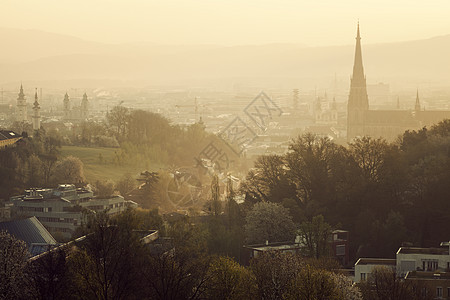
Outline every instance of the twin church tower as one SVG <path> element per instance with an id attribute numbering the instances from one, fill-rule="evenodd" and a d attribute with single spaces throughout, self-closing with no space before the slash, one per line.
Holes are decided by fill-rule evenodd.
<path id="1" fill-rule="evenodd" d="M 80 121 L 86 120 L 88 117 L 88 111 L 89 103 L 86 92 L 84 94 L 81 103 L 80 107 L 72 108 L 68 93 L 66 93 L 64 97 L 63 104 L 63 120 L 67 121 L 71 121 L 75 120 Z M 30 117 L 27 110 L 28 107 L 25 95 L 23 90 L 23 86 L 21 85 L 17 100 L 15 115 L 16 122 L 21 122 L 30 123 Z M 31 120 L 33 131 L 41 129 L 41 124 L 40 105 L 38 99 L 37 89 L 36 88 L 35 96 L 35 100 L 32 107 L 33 111 L 31 115 Z"/>
<path id="2" fill-rule="evenodd" d="M 24 92 L 23 91 L 23 87 L 21 83 L 20 89 L 17 100 L 16 113 L 16 121 L 21 122 L 28 122 L 29 120 L 27 112 L 27 103 Z M 36 88 L 35 95 L 35 100 L 33 104 L 33 113 L 31 117 L 33 130 L 39 130 L 41 126 L 40 123 L 41 118 L 40 113 L 40 106 L 38 101 L 37 90 Z"/>

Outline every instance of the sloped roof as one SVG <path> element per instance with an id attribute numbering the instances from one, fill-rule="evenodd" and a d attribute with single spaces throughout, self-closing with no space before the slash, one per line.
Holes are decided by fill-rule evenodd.
<path id="1" fill-rule="evenodd" d="M 5 140 L 9 139 L 20 138 L 21 136 L 16 133 L 12 131 L 4 130 L 0 130 L 0 140 Z"/>
<path id="2" fill-rule="evenodd" d="M 29 218 L 23 219 L 4 222 L 0 222 L 0 231 L 4 230 L 18 239 L 24 241 L 27 245 L 28 249 L 32 249 L 33 244 L 39 244 L 56 245 L 57 241 L 53 237 L 47 230 L 39 221 L 35 216 Z"/>
<path id="3" fill-rule="evenodd" d="M 415 126 L 419 124 L 414 118 L 410 111 L 394 110 L 370 110 L 366 111 L 365 118 L 367 125 L 381 125 L 385 124 L 403 126 Z"/>

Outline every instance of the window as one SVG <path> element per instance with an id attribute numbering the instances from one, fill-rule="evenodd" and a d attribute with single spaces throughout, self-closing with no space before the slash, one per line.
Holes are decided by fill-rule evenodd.
<path id="1" fill-rule="evenodd" d="M 336 248 L 336 255 L 340 256 L 345 255 L 345 245 L 337 245 Z"/>
<path id="2" fill-rule="evenodd" d="M 428 295 L 428 291 L 427 288 L 423 287 L 421 291 L 423 291 L 421 293 L 422 297 L 426 297 Z"/>
<path id="3" fill-rule="evenodd" d="M 450 287 L 447 287 L 447 297 L 450 297 Z"/>
<path id="4" fill-rule="evenodd" d="M 424 260 L 423 259 L 422 264 L 423 271 L 434 271 L 438 269 L 438 261 L 436 260 Z"/>
<path id="5" fill-rule="evenodd" d="M 443 288 L 441 287 L 437 287 L 436 292 L 436 296 L 440 298 L 442 298 L 443 294 Z"/>
<path id="6" fill-rule="evenodd" d="M 365 281 L 366 279 L 366 273 L 361 273 L 361 281 Z"/>

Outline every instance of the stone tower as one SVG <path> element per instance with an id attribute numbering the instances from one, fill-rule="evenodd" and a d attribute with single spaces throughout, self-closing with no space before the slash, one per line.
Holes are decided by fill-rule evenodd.
<path id="1" fill-rule="evenodd" d="M 83 119 L 87 119 L 88 117 L 88 111 L 89 103 L 86 92 L 84 93 L 81 104 L 81 118 Z"/>
<path id="2" fill-rule="evenodd" d="M 349 96 L 347 111 L 347 140 L 350 141 L 354 138 L 360 136 L 364 136 L 365 132 L 364 128 L 365 122 L 365 115 L 369 108 L 368 98 L 366 84 L 366 80 L 363 69 L 360 32 L 358 22 L 357 31 L 355 56 Z"/>
<path id="3" fill-rule="evenodd" d="M 33 106 L 33 113 L 32 120 L 33 130 L 39 130 L 40 128 L 40 107 L 38 101 L 37 89 L 36 88 L 35 96 L 35 100 Z"/>
<path id="4" fill-rule="evenodd" d="M 27 114 L 27 104 L 25 96 L 23 91 L 23 87 L 21 83 L 20 90 L 17 100 L 16 113 L 16 121 L 21 122 L 26 122 L 28 121 Z"/>
<path id="5" fill-rule="evenodd" d="M 64 97 L 63 103 L 64 115 L 64 119 L 70 119 L 70 103 L 69 96 L 66 91 L 66 93 Z"/>

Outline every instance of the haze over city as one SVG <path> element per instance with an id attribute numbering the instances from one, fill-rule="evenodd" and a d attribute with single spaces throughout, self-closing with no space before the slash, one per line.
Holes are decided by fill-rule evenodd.
<path id="1" fill-rule="evenodd" d="M 450 299 L 450 31 L 450 1 L 406 1 L 182 0 L 86 0 L 38 1 L 27 0 L 0 2 L 0 257 L 0 299 L 148 299 L 235 300 L 250 299 L 419 300 Z"/>

